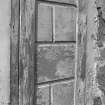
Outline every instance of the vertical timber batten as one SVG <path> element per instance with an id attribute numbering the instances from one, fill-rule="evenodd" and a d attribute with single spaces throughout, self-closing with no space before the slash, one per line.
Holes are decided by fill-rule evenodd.
<path id="1" fill-rule="evenodd" d="M 35 91 L 35 74 L 34 76 L 35 70 L 35 1 L 37 0 L 21 0 L 20 3 L 20 24 L 21 22 L 20 27 L 20 38 L 19 55 L 19 105 L 35 105 L 34 101 L 35 99 L 34 95 Z"/>
<path id="2" fill-rule="evenodd" d="M 18 75 L 19 77 L 18 71 L 19 73 L 19 33 L 20 29 L 19 31 L 20 23 L 20 18 L 19 20 L 20 15 L 19 4 L 19 0 L 11 0 L 11 21 L 10 25 L 11 29 L 10 42 L 10 105 L 19 105 L 19 87 L 18 89 L 19 85 L 18 80 L 19 80 Z"/>
<path id="3" fill-rule="evenodd" d="M 76 73 L 76 82 L 75 97 L 75 105 L 85 105 L 85 95 L 86 79 L 86 60 L 87 56 L 86 52 L 87 40 L 87 10 L 88 0 L 79 0 L 78 3 L 79 7 L 78 10 L 79 8 L 78 13 L 79 11 L 78 15 L 79 13 L 78 22 L 78 35 L 77 39 L 78 37 L 77 42 L 77 56 L 76 54 L 77 58 L 77 65 L 76 70 L 77 68 Z"/>

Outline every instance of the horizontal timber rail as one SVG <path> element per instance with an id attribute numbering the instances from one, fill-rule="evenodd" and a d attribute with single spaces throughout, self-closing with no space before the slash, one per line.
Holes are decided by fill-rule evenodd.
<path id="1" fill-rule="evenodd" d="M 56 42 L 50 41 L 37 41 L 34 43 L 39 44 L 75 44 L 77 42 L 75 41 L 54 41 Z"/>
<path id="2" fill-rule="evenodd" d="M 72 76 L 72 77 L 60 79 L 49 81 L 38 83 L 36 83 L 36 85 L 41 86 L 42 85 L 46 85 L 59 83 L 69 81 L 73 81 L 74 80 L 74 76 Z"/>
<path id="3" fill-rule="evenodd" d="M 53 1 L 43 0 L 38 0 L 40 4 L 41 3 L 44 3 L 52 5 L 67 6 L 71 6 L 77 8 L 77 5 L 75 4 L 65 3 Z"/>

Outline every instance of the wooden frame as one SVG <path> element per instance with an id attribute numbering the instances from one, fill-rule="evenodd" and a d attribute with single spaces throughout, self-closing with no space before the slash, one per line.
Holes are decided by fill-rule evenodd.
<path id="1" fill-rule="evenodd" d="M 35 92 L 35 81 L 36 79 L 34 67 L 35 61 L 34 57 L 35 55 L 35 51 L 33 51 L 35 46 L 34 47 L 35 39 L 35 4 L 36 0 L 11 0 L 11 23 L 10 25 L 11 29 L 10 44 L 11 42 L 10 48 L 11 52 L 10 57 L 10 104 L 13 105 L 36 105 L 34 104 L 35 98 L 34 99 Z"/>
<path id="2" fill-rule="evenodd" d="M 36 58 L 35 60 L 36 53 L 36 49 L 35 49 L 37 45 L 36 41 L 37 27 L 36 28 L 37 22 L 37 0 L 11 0 L 11 22 L 10 27 L 11 25 L 10 47 L 10 86 L 10 105 L 35 105 L 36 101 L 36 82 L 37 78 L 36 67 Z M 74 79 L 74 77 L 73 77 L 69 79 Z M 60 4 L 63 5 L 68 5 L 66 4 Z M 66 41 L 65 43 L 70 43 Z M 72 43 L 76 43 L 75 41 Z M 76 7 L 75 4 L 74 6 Z M 58 43 L 60 42 L 55 42 Z M 54 1 L 53 3 L 55 3 Z"/>
<path id="3" fill-rule="evenodd" d="M 11 0 L 11 23 L 10 25 L 11 29 L 10 44 L 10 104 L 13 105 L 18 105 L 19 103 L 19 76 L 18 78 L 19 74 L 19 41 L 20 31 L 19 33 L 20 29 L 20 17 L 19 19 L 20 13 L 20 4 L 19 0 Z"/>

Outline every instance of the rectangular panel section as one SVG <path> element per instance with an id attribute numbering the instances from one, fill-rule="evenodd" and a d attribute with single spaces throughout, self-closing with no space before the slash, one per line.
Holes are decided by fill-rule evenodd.
<path id="1" fill-rule="evenodd" d="M 56 6 L 55 9 L 55 40 L 58 41 L 75 41 L 76 39 L 76 8 L 72 7 L 60 7 Z"/>
<path id="2" fill-rule="evenodd" d="M 52 8 L 50 6 L 46 6 L 42 4 L 39 4 L 38 7 L 38 33 L 37 40 L 40 41 L 52 41 Z"/>
<path id="3" fill-rule="evenodd" d="M 74 82 L 63 82 L 65 83 L 60 83 L 53 85 L 52 86 L 52 101 L 51 99 L 52 103 L 51 101 L 52 105 L 73 105 L 74 103 Z"/>
<path id="4" fill-rule="evenodd" d="M 49 86 L 41 86 L 43 87 L 38 87 L 37 92 L 37 105 L 49 105 L 50 101 L 49 102 L 50 98 L 49 100 L 50 96 L 49 98 Z"/>
<path id="5" fill-rule="evenodd" d="M 37 68 L 38 82 L 42 82 L 55 80 L 60 79 L 66 78 L 74 76 L 75 64 L 75 45 L 73 44 L 61 44 L 55 45 L 57 44 L 53 45 L 55 44 L 51 45 L 52 44 L 48 45 L 39 45 L 38 48 L 37 55 L 38 53 L 37 58 Z"/>

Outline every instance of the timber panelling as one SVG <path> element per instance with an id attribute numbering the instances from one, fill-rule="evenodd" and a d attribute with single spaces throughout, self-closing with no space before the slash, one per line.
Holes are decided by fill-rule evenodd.
<path id="1" fill-rule="evenodd" d="M 19 61 L 18 57 L 19 53 L 19 24 L 20 26 L 19 22 L 20 24 L 19 15 L 19 0 L 11 0 L 11 21 L 10 25 L 11 29 L 10 44 L 10 104 L 13 105 L 19 105 L 19 90 L 18 92 L 19 88 L 18 90 L 19 84 L 18 86 L 18 81 L 19 77 L 18 79 L 19 73 L 18 75 L 19 65 L 18 63 Z"/>

